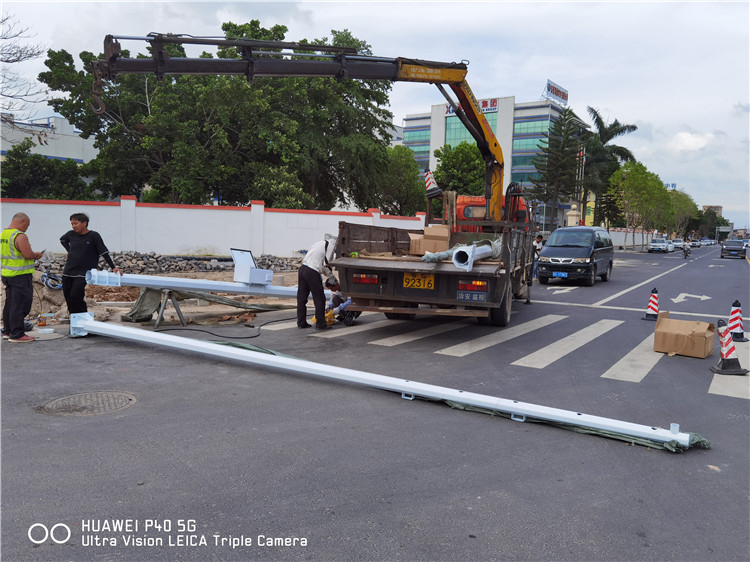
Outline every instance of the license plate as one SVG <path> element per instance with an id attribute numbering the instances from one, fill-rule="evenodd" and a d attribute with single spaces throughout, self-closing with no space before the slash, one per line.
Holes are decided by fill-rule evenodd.
<path id="1" fill-rule="evenodd" d="M 735 251 L 731 251 L 731 253 L 730 251 L 731 255 L 735 255 L 738 253 Z"/>
<path id="2" fill-rule="evenodd" d="M 457 301 L 470 302 L 487 302 L 487 295 L 485 292 L 467 291 L 457 291 Z"/>
<path id="3" fill-rule="evenodd" d="M 418 289 L 433 290 L 435 287 L 434 274 L 412 273 L 405 272 L 403 276 L 403 288 Z"/>
<path id="4" fill-rule="evenodd" d="M 566 278 L 568 275 L 568 273 L 566 272 L 553 272 L 553 277 L 557 277 Z"/>

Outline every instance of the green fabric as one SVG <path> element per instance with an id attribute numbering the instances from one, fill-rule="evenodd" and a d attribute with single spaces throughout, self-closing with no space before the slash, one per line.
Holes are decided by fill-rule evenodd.
<path id="1" fill-rule="evenodd" d="M 172 291 L 172 295 L 179 301 L 189 298 L 195 298 L 229 306 L 262 312 L 266 311 L 296 308 L 296 305 L 282 304 L 255 304 L 242 302 L 231 298 L 205 292 L 187 291 Z M 121 316 L 121 321 L 134 322 L 145 322 L 151 320 L 154 312 L 159 309 L 162 297 L 162 291 L 154 288 L 141 288 L 139 295 L 131 310 Z"/>

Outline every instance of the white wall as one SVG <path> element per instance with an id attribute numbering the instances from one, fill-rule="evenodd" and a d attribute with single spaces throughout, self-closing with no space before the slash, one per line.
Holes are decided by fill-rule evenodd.
<path id="1" fill-rule="evenodd" d="M 253 201 L 250 207 L 193 206 L 138 203 L 133 196 L 124 196 L 117 202 L 65 201 L 3 199 L 1 208 L 2 228 L 8 227 L 15 212 L 25 212 L 32 221 L 27 233 L 35 251 L 47 250 L 57 253 L 65 252 L 58 238 L 70 229 L 69 215 L 82 211 L 90 217 L 89 228 L 101 234 L 111 252 L 131 251 L 172 255 L 210 255 L 229 256 L 231 248 L 248 249 L 256 255 L 268 254 L 284 257 L 299 256 L 299 250 L 305 250 L 327 233 L 337 235 L 339 221 L 412 229 L 423 229 L 425 215 L 421 212 L 415 217 L 382 216 L 375 208 L 365 213 L 276 209 L 266 209 L 263 201 Z"/>

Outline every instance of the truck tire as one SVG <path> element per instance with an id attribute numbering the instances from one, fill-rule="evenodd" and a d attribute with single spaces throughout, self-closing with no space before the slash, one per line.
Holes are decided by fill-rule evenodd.
<path id="1" fill-rule="evenodd" d="M 538 278 L 539 283 L 543 285 L 547 285 L 549 281 L 549 278 L 540 276 Z"/>
<path id="2" fill-rule="evenodd" d="M 499 308 L 494 308 L 490 309 L 490 321 L 493 326 L 504 327 L 510 324 L 511 312 L 512 294 L 510 284 L 508 284 L 504 297 Z"/>

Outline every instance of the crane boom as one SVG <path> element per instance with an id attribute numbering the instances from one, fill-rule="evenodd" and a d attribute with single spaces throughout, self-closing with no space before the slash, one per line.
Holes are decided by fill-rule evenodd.
<path id="1" fill-rule="evenodd" d="M 168 34 L 150 34 L 144 37 L 106 35 L 104 42 L 104 60 L 93 61 L 94 83 L 94 98 L 100 107 L 92 107 L 96 113 L 103 113 L 106 109 L 101 101 L 103 79 L 110 80 L 119 74 L 151 74 L 161 78 L 167 75 L 244 75 L 249 81 L 256 77 L 331 77 L 339 79 L 381 80 L 430 83 L 436 84 L 476 142 L 485 162 L 485 177 L 486 219 L 500 221 L 502 217 L 504 159 L 502 149 L 466 80 L 467 62 L 449 63 L 399 57 L 387 58 L 362 55 L 350 48 L 290 42 L 207 38 Z M 236 48 L 241 58 L 187 58 L 170 56 L 166 48 L 167 44 L 204 45 Z M 152 58 L 122 58 L 120 40 L 144 40 L 151 44 Z M 457 99 L 452 99 L 443 85 L 448 86 Z"/>

